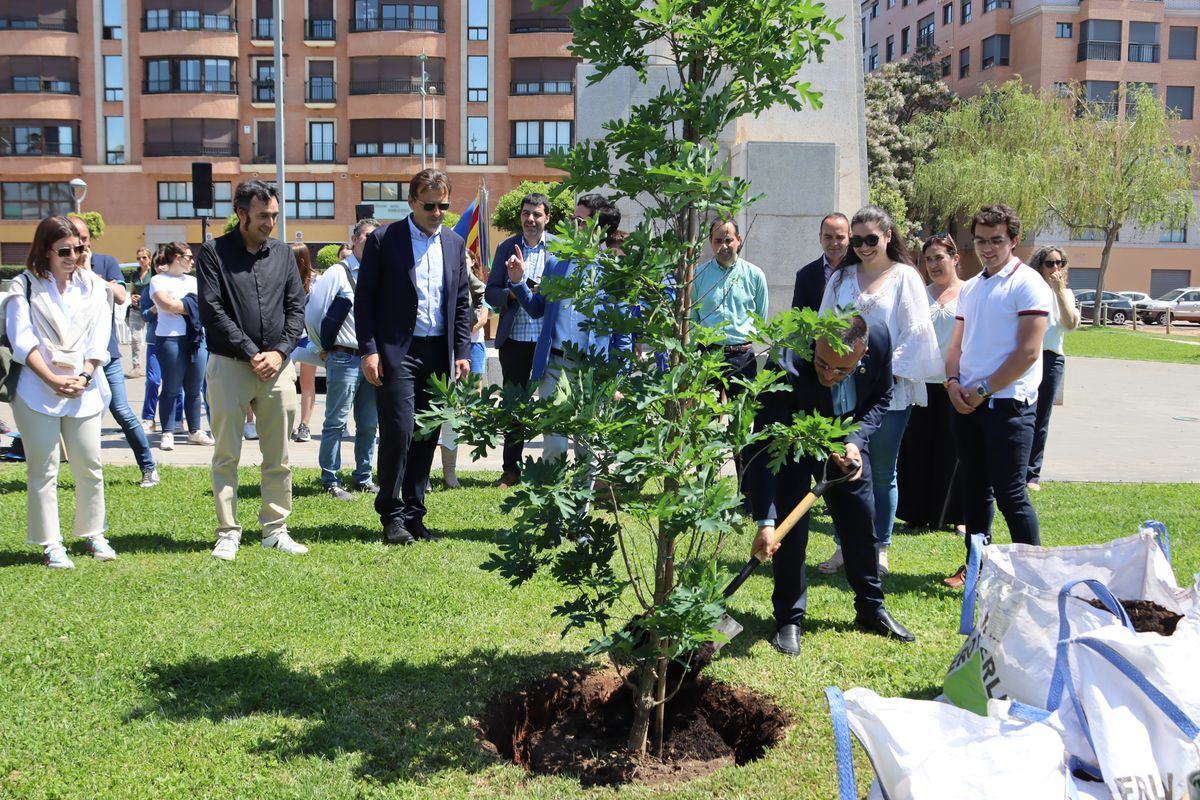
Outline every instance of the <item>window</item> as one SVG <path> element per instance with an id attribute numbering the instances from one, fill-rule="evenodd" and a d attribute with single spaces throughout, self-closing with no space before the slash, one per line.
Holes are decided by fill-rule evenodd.
<path id="1" fill-rule="evenodd" d="M 468 117 L 467 134 L 467 164 L 472 165 L 488 165 L 488 117 Z"/>
<path id="2" fill-rule="evenodd" d="M 143 155 L 149 157 L 172 156 L 239 156 L 238 137 L 239 121 L 234 119 L 195 118 L 144 119 Z"/>
<path id="3" fill-rule="evenodd" d="M 1158 63 L 1160 59 L 1159 28 L 1158 23 L 1130 21 L 1129 28 L 1128 60 L 1132 62 L 1149 63 Z"/>
<path id="4" fill-rule="evenodd" d="M 334 60 L 312 60 L 308 62 L 309 80 L 306 90 L 306 102 L 313 103 L 333 103 L 336 98 L 334 80 Z"/>
<path id="5" fill-rule="evenodd" d="M 940 60 L 941 76 L 944 78 L 949 76 L 951 71 L 951 57 L 947 55 Z"/>
<path id="6" fill-rule="evenodd" d="M 510 89 L 511 94 L 517 95 L 540 94 L 572 94 L 574 87 L 575 69 L 580 60 L 572 58 L 515 58 L 510 61 L 512 83 Z"/>
<path id="7" fill-rule="evenodd" d="M 252 97 L 252 102 L 259 103 L 275 103 L 275 78 L 274 61 L 267 59 L 256 59 L 253 64 Z"/>
<path id="8" fill-rule="evenodd" d="M 192 183 L 188 181 L 175 181 L 171 182 L 157 182 L 158 219 L 191 219 L 197 217 L 192 202 Z M 213 218 L 224 219 L 233 213 L 232 204 L 232 184 L 227 182 L 217 182 L 213 184 L 214 206 L 212 212 Z"/>
<path id="9" fill-rule="evenodd" d="M 406 194 L 400 182 L 372 182 L 364 181 L 361 185 L 361 200 L 366 201 L 373 201 L 396 202 L 405 198 Z"/>
<path id="10" fill-rule="evenodd" d="M 1100 60 L 1117 61 L 1121 60 L 1122 24 L 1120 20 L 1089 19 L 1081 22 L 1081 34 L 1078 48 L 1077 61 L 1092 60 Z"/>
<path id="11" fill-rule="evenodd" d="M 965 24 L 971 21 L 972 17 L 972 4 L 971 0 L 962 0 L 961 7 L 960 24 Z"/>
<path id="12" fill-rule="evenodd" d="M 1056 38 L 1063 39 L 1069 39 L 1073 38 L 1073 24 L 1069 22 L 1058 22 L 1056 25 Z"/>
<path id="13" fill-rule="evenodd" d="M 910 27 L 905 27 L 901 30 L 900 51 L 901 55 L 907 54 L 910 49 Z"/>
<path id="14" fill-rule="evenodd" d="M 1163 227 L 1160 233 L 1159 241 L 1166 243 L 1187 243 L 1187 228 L 1185 220 L 1179 227 L 1173 228 Z"/>
<path id="15" fill-rule="evenodd" d="M 477 41 L 487 40 L 489 35 L 489 17 L 488 0 L 468 0 L 468 40 Z"/>
<path id="16" fill-rule="evenodd" d="M 1093 106 L 1098 114 L 1104 118 L 1115 119 L 1117 114 L 1117 108 L 1119 84 L 1114 81 L 1085 81 L 1083 85 L 1084 95 L 1083 99 L 1089 104 Z"/>
<path id="17" fill-rule="evenodd" d="M 998 8 L 1011 8 L 1011 0 L 985 0 L 984 11 L 985 14 L 990 12 Z"/>
<path id="18" fill-rule="evenodd" d="M 467 86 L 468 102 L 486 102 L 488 98 L 488 56 L 468 56 L 468 82 Z"/>
<path id="19" fill-rule="evenodd" d="M 290 219 L 331 219 L 335 217 L 334 200 L 334 182 L 294 182 L 288 181 L 285 188 L 285 214 Z"/>
<path id="20" fill-rule="evenodd" d="M 407 93 L 420 94 L 423 74 L 427 94 L 445 94 L 444 73 L 445 60 L 441 58 L 428 58 L 423 62 L 416 56 L 351 57 L 350 95 Z"/>
<path id="21" fill-rule="evenodd" d="M 917 50 L 934 47 L 934 36 L 935 28 L 934 15 L 930 14 L 918 21 Z"/>
<path id="22" fill-rule="evenodd" d="M 255 133 L 253 163 L 276 163 L 275 125 L 274 120 L 256 120 L 255 125 Z"/>
<path id="23" fill-rule="evenodd" d="M 232 1 L 209 0 L 205 2 L 176 2 L 172 0 L 149 0 L 143 6 L 142 31 L 191 30 L 231 31 L 236 30 Z M 264 37 L 255 36 L 255 38 L 271 38 L 269 33 Z M 206 6 L 202 12 L 198 7 L 202 5 Z M 259 32 L 256 19 L 255 32 Z M 180 5 L 193 7 L 175 8 Z"/>
<path id="24" fill-rule="evenodd" d="M 305 28 L 305 39 L 312 41 L 336 41 L 336 22 L 334 15 L 333 0 L 309 0 L 308 7 L 308 17 Z"/>
<path id="25" fill-rule="evenodd" d="M 870 13 L 870 18 L 873 19 L 877 18 L 879 13 L 879 7 L 877 2 L 871 6 Z"/>
<path id="26" fill-rule="evenodd" d="M 896 0 L 886 0 L 886 7 L 889 9 L 893 8 L 895 5 Z"/>
<path id="27" fill-rule="evenodd" d="M 125 118 L 121 116 L 105 116 L 106 147 L 106 164 L 117 165 L 125 163 Z"/>
<path id="28" fill-rule="evenodd" d="M 1125 112 L 1127 119 L 1132 119 L 1136 117 L 1137 109 L 1137 103 L 1134 93 L 1139 89 L 1148 89 L 1156 100 L 1157 98 L 1157 85 L 1153 83 L 1126 82 L 1125 104 L 1126 108 Z"/>
<path id="29" fill-rule="evenodd" d="M 102 12 L 103 40 L 123 40 L 124 3 L 119 0 L 103 0 Z"/>
<path id="30" fill-rule="evenodd" d="M 0 184 L 0 218 L 8 220 L 40 220 L 50 216 L 65 215 L 74 210 L 74 198 L 67 182 L 5 182 Z"/>
<path id="31" fill-rule="evenodd" d="M 952 3 L 943 6 L 942 12 L 943 25 L 948 26 L 953 23 L 953 16 L 954 7 Z"/>
<path id="32" fill-rule="evenodd" d="M 535 157 L 544 156 L 552 152 L 569 148 L 572 143 L 572 123 L 568 121 L 515 121 L 513 125 L 513 136 L 512 157 Z"/>
<path id="33" fill-rule="evenodd" d="M 386 119 L 351 119 L 351 157 L 388 156 L 421 156 L 423 141 L 429 153 L 436 155 L 443 151 L 443 139 L 446 125 L 435 125 L 433 120 L 427 120 L 423 137 L 420 120 L 390 118 Z"/>
<path id="34" fill-rule="evenodd" d="M 24 55 L 0 55 L 0 92 L 74 94 L 79 94 L 78 67 L 78 59 L 71 57 Z"/>
<path id="35" fill-rule="evenodd" d="M 879 49 L 877 44 L 875 44 L 870 47 L 868 58 L 867 71 L 873 71 L 879 68 Z"/>
<path id="36" fill-rule="evenodd" d="M 1182 120 L 1194 120 L 1194 98 L 1195 88 L 1191 86 L 1168 86 L 1166 90 L 1166 105 L 1168 110 L 1177 113 Z"/>
<path id="37" fill-rule="evenodd" d="M 309 123 L 309 143 L 308 162 L 313 163 L 331 163 L 336 161 L 335 126 L 334 121 L 314 121 Z"/>
<path id="38" fill-rule="evenodd" d="M 441 17 L 441 6 L 432 4 L 423 4 L 393 3 L 386 0 L 354 0 L 353 5 L 354 15 L 351 22 L 351 32 L 389 30 L 442 32 L 444 27 Z"/>
<path id="39" fill-rule="evenodd" d="M 78 123 L 43 124 L 29 120 L 17 120 L 13 121 L 0 121 L 0 155 L 9 156 L 60 156 L 79 157 Z"/>
<path id="40" fill-rule="evenodd" d="M 890 35 L 886 38 L 885 55 L 885 60 L 889 63 L 894 60 L 894 39 L 895 39 L 894 35 Z"/>
<path id="41" fill-rule="evenodd" d="M 986 70 L 995 65 L 1004 66 L 1009 65 L 1009 49 L 1010 39 L 1009 35 L 994 35 L 984 39 L 981 44 L 981 69 Z"/>
<path id="42" fill-rule="evenodd" d="M 1053 82 L 1053 91 L 1055 97 L 1064 98 L 1071 96 L 1071 84 L 1068 82 Z"/>
<path id="43" fill-rule="evenodd" d="M 1105 233 L 1102 229 L 1096 228 L 1072 228 L 1070 234 L 1071 241 L 1105 241 Z M 1109 298 L 1105 297 L 1105 303 Z M 1087 299 L 1094 299 L 1094 294 L 1093 297 Z"/>
<path id="44" fill-rule="evenodd" d="M 145 60 L 145 93 L 237 93 L 237 83 L 234 77 L 236 60 L 223 58 L 157 58 Z M 266 102 L 273 102 L 273 88 L 272 84 L 271 100 Z M 259 63 L 272 63 L 264 61 Z"/>
<path id="45" fill-rule="evenodd" d="M 1169 30 L 1169 43 L 1168 60 L 1196 60 L 1197 46 L 1197 27 L 1182 27 L 1172 26 Z"/>
<path id="46" fill-rule="evenodd" d="M 104 88 L 104 101 L 120 101 L 124 99 L 124 79 L 123 56 L 117 55 L 104 55 L 103 60 Z"/>
<path id="47" fill-rule="evenodd" d="M 959 79 L 963 79 L 969 74 L 970 54 L 970 47 L 965 47 L 960 50 L 959 67 Z"/>

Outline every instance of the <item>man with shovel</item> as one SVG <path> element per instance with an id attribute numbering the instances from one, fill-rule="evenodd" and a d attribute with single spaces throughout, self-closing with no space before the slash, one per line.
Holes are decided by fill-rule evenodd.
<path id="1" fill-rule="evenodd" d="M 772 596 L 776 629 L 770 644 L 788 656 L 800 655 L 799 641 L 806 608 L 807 581 L 805 563 L 810 515 L 806 511 L 781 541 L 776 533 L 775 523 L 804 500 L 814 479 L 824 482 L 818 484 L 841 540 L 848 582 L 855 595 L 856 625 L 862 630 L 905 642 L 914 642 L 916 637 L 886 611 L 873 538 L 873 501 L 867 443 L 888 409 L 892 391 L 891 347 L 887 330 L 854 316 L 840 338 L 850 351 L 839 355 L 830 341 L 817 340 L 811 362 L 789 351 L 778 366 L 787 373 L 791 391 L 766 393 L 755 426 L 758 431 L 775 422 L 789 422 L 797 412 L 818 413 L 828 417 L 849 417 L 860 427 L 845 439 L 845 455 L 834 454 L 824 466 L 816 458 L 787 459 L 776 474 L 769 469 L 765 447 L 748 456 L 752 507 L 760 529 L 752 547 L 752 555 L 761 561 L 774 556 L 774 591 Z"/>

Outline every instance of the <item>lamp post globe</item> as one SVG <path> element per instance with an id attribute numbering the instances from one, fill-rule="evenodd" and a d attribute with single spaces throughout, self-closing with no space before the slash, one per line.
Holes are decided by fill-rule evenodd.
<path id="1" fill-rule="evenodd" d="M 82 203 L 87 194 L 88 189 L 88 185 L 82 178 L 73 178 L 68 184 L 72 192 L 74 200 L 76 214 L 81 213 L 81 209 Z"/>

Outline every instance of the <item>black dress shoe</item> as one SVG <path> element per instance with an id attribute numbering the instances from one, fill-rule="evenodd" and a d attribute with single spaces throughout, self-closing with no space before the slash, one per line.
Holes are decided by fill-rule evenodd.
<path id="1" fill-rule="evenodd" d="M 371 480 L 364 483 L 354 483 L 351 489 L 356 492 L 378 494 L 381 488 Z"/>
<path id="2" fill-rule="evenodd" d="M 779 627 L 770 642 L 775 649 L 788 656 L 798 656 L 800 652 L 800 641 L 801 629 L 799 625 L 793 624 L 786 624 Z"/>
<path id="3" fill-rule="evenodd" d="M 861 630 L 904 642 L 912 643 L 917 638 L 900 623 L 892 617 L 885 608 L 880 608 L 874 615 L 867 617 L 860 617 L 856 619 L 856 624 Z"/>
<path id="4" fill-rule="evenodd" d="M 435 542 L 440 541 L 442 537 L 433 533 L 421 522 L 410 522 L 407 526 L 414 540 L 428 542 Z"/>
<path id="5" fill-rule="evenodd" d="M 384 527 L 383 537 L 385 544 L 396 545 L 406 545 L 414 543 L 414 536 L 408 531 L 400 520 L 395 520 L 387 523 Z"/>

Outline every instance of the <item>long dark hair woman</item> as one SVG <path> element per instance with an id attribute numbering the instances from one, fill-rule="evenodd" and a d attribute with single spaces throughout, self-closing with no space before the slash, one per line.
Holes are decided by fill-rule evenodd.
<path id="1" fill-rule="evenodd" d="M 310 347 L 309 337 L 304 333 L 290 357 L 298 364 L 298 377 L 300 388 L 300 421 L 292 436 L 293 440 L 299 442 L 307 442 L 311 440 L 310 422 L 315 405 L 316 385 L 316 370 L 321 361 L 314 348 Z M 317 274 L 307 245 L 297 242 L 290 245 L 294 255 L 306 298 L 310 291 Z"/>
<path id="2" fill-rule="evenodd" d="M 176 418 L 174 412 L 181 390 L 184 397 L 184 411 L 189 432 L 188 441 L 192 444 L 211 446 L 215 442 L 201 425 L 201 405 L 207 356 L 197 319 L 193 319 L 189 304 L 198 302 L 196 277 L 190 274 L 195 263 L 190 245 L 179 241 L 164 245 L 161 257 L 167 269 L 151 278 L 148 293 L 158 312 L 155 332 L 157 355 L 162 373 L 162 384 L 159 407 L 161 429 L 160 448 L 165 451 L 174 450 Z"/>

